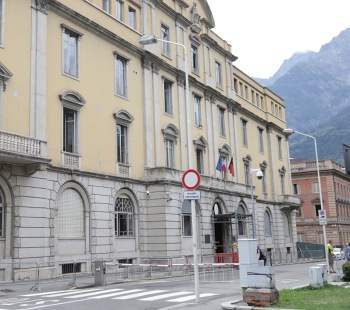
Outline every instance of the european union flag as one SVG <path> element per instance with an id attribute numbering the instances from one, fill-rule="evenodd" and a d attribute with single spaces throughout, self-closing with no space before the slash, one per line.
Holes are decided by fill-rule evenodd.
<path id="1" fill-rule="evenodd" d="M 220 171 L 221 173 L 222 169 L 222 158 L 220 154 L 219 158 L 216 168 L 216 170 Z"/>

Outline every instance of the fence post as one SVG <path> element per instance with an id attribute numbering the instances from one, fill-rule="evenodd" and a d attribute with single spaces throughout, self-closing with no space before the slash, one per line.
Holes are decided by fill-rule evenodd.
<path id="1" fill-rule="evenodd" d="M 77 264 L 74 260 L 73 263 L 73 277 L 72 281 L 67 285 L 69 286 L 77 286 L 76 281 Z"/>
<path id="2" fill-rule="evenodd" d="M 35 278 L 35 282 L 34 286 L 29 290 L 41 291 L 41 289 L 39 287 L 39 266 L 37 262 L 36 265 L 36 269 L 35 274 L 36 274 Z"/>

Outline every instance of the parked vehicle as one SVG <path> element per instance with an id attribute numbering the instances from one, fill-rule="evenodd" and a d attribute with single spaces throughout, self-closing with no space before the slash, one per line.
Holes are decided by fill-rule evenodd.
<path id="1" fill-rule="evenodd" d="M 345 259 L 345 255 L 344 251 L 340 248 L 333 248 L 334 254 L 334 256 L 332 256 L 336 259 L 342 260 Z"/>

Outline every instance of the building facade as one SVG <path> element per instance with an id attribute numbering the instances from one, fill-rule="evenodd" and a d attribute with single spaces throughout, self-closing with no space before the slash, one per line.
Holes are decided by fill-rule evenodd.
<path id="1" fill-rule="evenodd" d="M 350 177 L 346 175 L 344 169 L 341 165 L 330 160 L 323 160 L 319 161 L 319 166 L 321 185 L 319 190 L 316 161 L 303 161 L 293 160 L 291 166 L 291 171 L 293 187 L 293 194 L 298 196 L 301 200 L 301 207 L 297 214 L 297 225 L 298 241 L 302 242 L 318 244 L 324 244 L 323 231 L 322 227 L 319 223 L 319 210 L 321 209 L 320 196 L 320 190 L 322 190 L 323 208 L 326 212 L 327 219 L 326 232 L 327 239 L 333 241 L 333 246 L 345 249 L 350 240 Z"/>
<path id="2" fill-rule="evenodd" d="M 211 30 L 216 25 L 207 1 L 163 0 L 76 0 L 0 0 L 0 258 L 2 263 L 37 261 L 50 264 L 61 274 L 60 262 L 70 260 L 90 261 L 97 258 L 127 258 L 132 261 L 142 257 L 191 255 L 193 242 L 189 201 L 183 199 L 184 189 L 181 182 L 183 172 L 192 167 L 201 174 L 200 199 L 196 201 L 198 241 L 198 252 L 202 255 L 232 252 L 232 245 L 239 238 L 252 237 L 252 201 L 255 207 L 256 235 L 262 248 L 272 251 L 289 251 L 295 247 L 296 237 L 295 211 L 301 201 L 290 193 L 289 160 L 286 137 L 283 133 L 286 123 L 284 102 L 280 97 L 257 83 L 232 64 L 238 58 L 233 55 L 229 44 Z M 151 34 L 164 41 L 145 46 L 139 43 L 141 36 Z M 9 267 L 0 269 L 0 279 L 11 278 Z M 264 173 L 263 180 L 257 180 L 251 169 L 261 169 Z"/>

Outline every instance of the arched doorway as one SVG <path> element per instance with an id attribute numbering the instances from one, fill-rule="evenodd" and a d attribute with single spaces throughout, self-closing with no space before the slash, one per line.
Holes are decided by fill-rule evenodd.
<path id="1" fill-rule="evenodd" d="M 215 252 L 216 254 L 225 252 L 225 223 L 220 215 L 222 215 L 222 210 L 220 204 L 216 201 L 213 206 L 213 211 L 212 209 L 213 214 L 214 222 L 213 220 L 214 230 L 214 242 L 215 248 L 214 246 Z"/>

